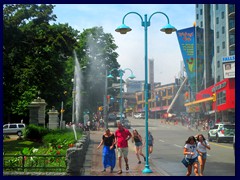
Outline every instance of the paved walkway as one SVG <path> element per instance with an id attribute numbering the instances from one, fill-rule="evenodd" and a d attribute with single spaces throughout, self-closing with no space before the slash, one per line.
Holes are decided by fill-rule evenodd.
<path id="1" fill-rule="evenodd" d="M 134 149 L 134 145 L 131 141 L 130 139 L 129 144 L 129 151 L 128 155 L 129 163 L 129 169 L 127 172 L 125 169 L 125 164 L 123 159 L 122 158 L 123 172 L 121 175 L 117 174 L 118 168 L 118 161 L 116 161 L 116 165 L 114 171 L 113 169 L 113 173 L 110 173 L 110 168 L 107 169 L 106 172 L 100 172 L 103 170 L 102 159 L 102 149 L 96 149 L 99 144 L 101 140 L 102 136 L 104 132 L 102 131 L 91 131 L 90 134 L 90 142 L 86 156 L 84 167 L 85 171 L 83 176 L 169 176 L 167 173 L 152 164 L 151 159 L 149 160 L 149 164 L 150 168 L 153 172 L 151 173 L 143 174 L 142 171 L 145 167 L 145 163 L 142 157 L 142 164 L 138 164 L 138 162 Z M 113 133 L 116 129 L 117 128 L 110 128 L 110 129 Z"/>

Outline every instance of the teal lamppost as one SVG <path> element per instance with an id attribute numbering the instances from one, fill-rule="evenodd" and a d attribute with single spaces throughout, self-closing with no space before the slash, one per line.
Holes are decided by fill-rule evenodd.
<path id="1" fill-rule="evenodd" d="M 167 19 L 167 25 L 163 27 L 163 28 L 159 30 L 166 33 L 166 34 L 170 34 L 175 31 L 176 31 L 176 28 L 171 25 L 170 25 L 168 16 L 165 13 L 161 12 L 155 12 L 149 17 L 149 21 L 147 18 L 147 14 L 144 15 L 144 21 L 140 14 L 136 12 L 129 12 L 123 17 L 122 21 L 122 25 L 121 25 L 114 31 L 119 32 L 122 34 L 126 34 L 126 33 L 131 31 L 132 29 L 124 24 L 124 21 L 127 15 L 131 14 L 135 14 L 139 16 L 141 20 L 141 24 L 144 28 L 144 32 L 145 50 L 145 93 L 145 126 L 146 152 L 146 161 L 144 170 L 141 172 L 146 173 L 152 173 L 152 171 L 149 166 L 148 155 L 149 157 L 148 146 L 148 57 L 147 32 L 148 28 L 150 25 L 150 21 L 153 15 L 157 14 L 161 14 L 165 16 Z"/>
<path id="2" fill-rule="evenodd" d="M 122 96 L 122 88 L 123 90 L 122 85 L 122 79 L 123 75 L 127 69 L 128 70 L 132 73 L 131 74 L 128 78 L 133 79 L 135 78 L 135 76 L 132 71 L 131 69 L 127 68 L 122 70 L 122 69 L 113 68 L 110 72 L 110 74 L 106 77 L 109 78 L 113 78 L 112 74 L 111 74 L 114 70 L 118 72 L 118 74 L 120 77 L 120 122 L 122 123 L 123 105 Z"/>

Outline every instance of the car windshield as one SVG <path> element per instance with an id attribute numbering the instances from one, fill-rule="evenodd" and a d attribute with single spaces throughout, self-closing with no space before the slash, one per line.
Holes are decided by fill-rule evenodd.
<path id="1" fill-rule="evenodd" d="M 235 133 L 235 126 L 233 125 L 224 125 L 224 131 L 225 137 L 226 135 L 233 136 Z"/>

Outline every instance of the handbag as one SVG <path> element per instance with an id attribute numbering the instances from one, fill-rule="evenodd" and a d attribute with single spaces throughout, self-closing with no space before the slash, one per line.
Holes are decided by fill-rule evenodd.
<path id="1" fill-rule="evenodd" d="M 185 157 L 184 157 L 181 162 L 182 162 L 185 167 L 187 168 L 189 164 L 189 160 Z"/>

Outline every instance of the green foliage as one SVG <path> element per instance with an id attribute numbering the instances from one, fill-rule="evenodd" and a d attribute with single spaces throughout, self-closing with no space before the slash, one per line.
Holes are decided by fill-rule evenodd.
<path id="1" fill-rule="evenodd" d="M 45 136 L 49 131 L 49 129 L 39 126 L 37 126 L 35 125 L 31 124 L 27 126 L 23 132 L 24 137 L 27 139 L 36 141 L 41 142 L 44 135 Z"/>

